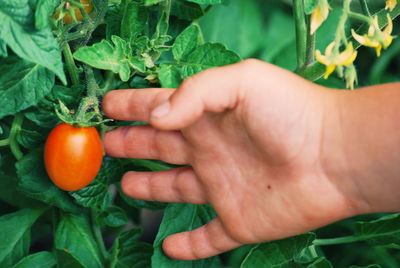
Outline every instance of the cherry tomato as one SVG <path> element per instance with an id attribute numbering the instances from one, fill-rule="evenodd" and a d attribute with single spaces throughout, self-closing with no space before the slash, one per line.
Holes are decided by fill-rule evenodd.
<path id="1" fill-rule="evenodd" d="M 100 169 L 103 156 L 103 149 L 100 137 L 97 131 L 94 127 L 88 127 L 76 128 L 71 125 L 65 123 L 61 123 L 52 130 L 47 139 L 44 152 L 45 166 L 48 174 L 52 181 L 60 188 L 67 191 L 73 191 L 78 190 L 88 185 L 96 176 Z"/>
<path id="2" fill-rule="evenodd" d="M 90 0 L 80 0 L 80 3 L 86 5 L 83 9 L 85 10 L 87 14 L 89 14 L 91 13 L 93 9 L 93 5 L 91 4 Z M 82 21 L 83 17 L 83 16 L 80 11 L 79 8 L 73 7 L 77 21 Z M 69 13 L 66 13 L 63 19 L 64 24 L 68 24 L 72 22 L 73 22 L 73 20 Z M 54 17 L 57 19 L 59 15 L 59 12 L 57 12 Z"/>

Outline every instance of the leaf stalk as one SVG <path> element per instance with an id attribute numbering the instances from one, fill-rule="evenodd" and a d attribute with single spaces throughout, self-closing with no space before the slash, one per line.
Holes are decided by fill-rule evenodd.
<path id="1" fill-rule="evenodd" d="M 12 153 L 17 160 L 21 160 L 23 156 L 22 150 L 21 152 L 17 139 L 17 136 L 21 130 L 22 122 L 23 124 L 24 117 L 22 113 L 17 113 L 14 118 L 11 128 L 10 132 L 9 141 L 10 148 Z"/>

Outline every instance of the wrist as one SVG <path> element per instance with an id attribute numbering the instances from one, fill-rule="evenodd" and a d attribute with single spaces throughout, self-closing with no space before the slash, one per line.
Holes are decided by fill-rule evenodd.
<path id="1" fill-rule="evenodd" d="M 387 86 L 371 87 L 355 91 L 328 90 L 329 103 L 327 107 L 327 119 L 325 124 L 323 149 L 325 159 L 324 164 L 326 172 L 338 188 L 349 201 L 354 210 L 354 214 L 361 214 L 379 212 L 394 212 L 400 210 L 400 199 L 396 191 L 400 186 L 400 129 L 399 125 L 400 111 L 398 103 L 400 95 L 395 86 L 385 85 Z"/>
<path id="2" fill-rule="evenodd" d="M 370 213 L 372 209 L 369 200 L 366 195 L 364 187 L 359 184 L 361 176 L 357 162 L 358 160 L 358 154 L 351 148 L 355 145 L 351 143 L 352 138 L 352 129 L 348 121 L 353 121 L 349 118 L 355 114 L 351 111 L 349 91 L 326 89 L 324 92 L 325 96 L 324 109 L 324 120 L 321 127 L 321 165 L 327 177 L 343 196 L 348 205 L 349 216 Z"/>

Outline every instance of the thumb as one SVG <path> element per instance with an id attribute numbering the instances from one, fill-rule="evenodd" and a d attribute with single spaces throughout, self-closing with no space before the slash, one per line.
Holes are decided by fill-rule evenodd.
<path id="1" fill-rule="evenodd" d="M 246 68 L 248 60 L 235 64 L 206 70 L 191 77 L 183 81 L 179 88 L 175 91 L 167 101 L 159 105 L 152 111 L 150 119 L 151 124 L 161 129 L 168 130 L 176 130 L 184 128 L 194 123 L 206 112 L 219 113 L 229 109 L 233 109 L 237 105 L 240 98 L 244 75 L 243 68 Z"/>
<path id="2" fill-rule="evenodd" d="M 172 258 L 183 260 L 193 260 L 211 257 L 232 249 L 236 248 L 242 245 L 241 243 L 231 238 L 225 230 L 221 222 L 218 218 L 214 218 L 209 223 L 191 231 L 174 234 L 166 238 L 163 243 L 163 249 L 166 254 Z"/>

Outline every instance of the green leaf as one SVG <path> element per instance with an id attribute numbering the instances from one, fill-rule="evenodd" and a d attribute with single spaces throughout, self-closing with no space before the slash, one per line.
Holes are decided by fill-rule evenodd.
<path id="1" fill-rule="evenodd" d="M 52 253 L 46 251 L 42 251 L 42 252 L 35 253 L 27 256 L 20 261 L 15 265 L 14 264 L 13 268 L 51 268 L 55 266 L 56 264 L 56 260 Z"/>
<path id="2" fill-rule="evenodd" d="M 147 14 L 147 9 L 143 6 L 142 1 L 139 2 L 133 1 L 128 3 L 124 10 L 122 19 L 121 24 L 121 38 L 133 39 L 140 35 L 144 30 L 147 24 L 148 15 Z"/>
<path id="3" fill-rule="evenodd" d="M 65 249 L 61 250 L 55 250 L 57 259 L 57 268 L 88 268 L 81 263 L 72 255 Z"/>
<path id="4" fill-rule="evenodd" d="M 1 261 L 0 262 L 0 267 L 11 267 L 16 263 L 22 258 L 28 254 L 31 242 L 31 232 L 30 227 L 16 243 L 13 247 L 12 251 Z"/>
<path id="5" fill-rule="evenodd" d="M 226 5 L 217 5 L 210 9 L 199 21 L 205 42 L 223 43 L 229 49 L 237 53 L 243 58 L 251 57 L 256 53 L 258 49 L 262 49 L 265 45 L 269 43 L 269 40 L 265 38 L 263 34 L 264 30 L 262 9 L 265 4 L 256 4 L 256 1 L 250 0 L 232 0 Z M 273 25 L 269 27 L 280 27 L 280 25 Z"/>
<path id="6" fill-rule="evenodd" d="M 54 111 L 49 111 L 45 109 L 41 109 L 40 107 L 35 107 L 28 110 L 28 111 L 24 113 L 24 116 L 37 125 L 44 128 L 53 128 L 59 121 L 58 117 L 55 115 Z"/>
<path id="7" fill-rule="evenodd" d="M 63 214 L 55 232 L 55 248 L 62 251 L 65 251 L 72 255 L 75 259 L 86 267 L 95 268 L 103 268 L 103 266 L 98 246 L 92 235 L 91 224 L 86 217 L 81 215 Z"/>
<path id="8" fill-rule="evenodd" d="M 121 178 L 123 174 L 123 170 L 120 163 L 118 159 L 106 157 L 103 160 L 101 168 L 98 174 L 93 182 L 83 189 L 76 191 L 70 193 L 80 205 L 86 207 L 94 208 L 98 208 L 102 210 L 106 209 L 110 205 L 112 198 L 112 196 L 109 190 L 109 187 L 112 182 Z"/>
<path id="9" fill-rule="evenodd" d="M 44 142 L 44 138 L 43 134 L 33 130 L 21 129 L 22 130 L 18 132 L 16 138 L 19 144 L 24 147 L 28 149 L 32 149 L 36 147 L 43 142 Z"/>
<path id="10" fill-rule="evenodd" d="M 157 4 L 166 0 L 145 0 L 145 6 L 148 6 Z"/>
<path id="11" fill-rule="evenodd" d="M 133 199 L 129 197 L 124 194 L 119 185 L 118 189 L 120 196 L 124 202 L 128 205 L 132 207 L 139 208 L 139 209 L 142 208 L 152 210 L 158 210 L 165 209 L 167 205 L 167 203 L 160 202 L 148 201 Z"/>
<path id="12" fill-rule="evenodd" d="M 29 0 L 21 0 L 17 1 L 11 0 L 2 0 L 0 3 L 0 40 L 4 41 L 8 46 L 12 50 L 20 57 L 31 62 L 36 63 L 47 68 L 56 74 L 64 84 L 66 83 L 66 79 L 61 58 L 61 52 L 58 44 L 50 28 L 45 28 L 41 30 L 37 30 L 34 28 L 33 13 L 32 5 L 30 5 Z"/>
<path id="13" fill-rule="evenodd" d="M 366 266 L 361 266 L 353 265 L 348 268 L 381 268 L 381 265 L 375 264 L 371 264 Z"/>
<path id="14" fill-rule="evenodd" d="M 21 160 L 16 163 L 17 172 L 19 180 L 18 183 L 18 190 L 24 193 L 25 195 L 51 205 L 70 212 L 79 212 L 80 208 L 76 205 L 74 203 L 67 193 L 61 190 L 52 183 L 47 174 L 44 168 L 43 157 L 43 149 L 38 149 L 24 156 Z"/>
<path id="15" fill-rule="evenodd" d="M 180 84 L 182 80 L 179 70 L 176 66 L 172 65 L 165 64 L 161 64 L 160 67 L 159 74 L 158 72 L 158 77 L 163 88 L 177 88 Z"/>
<path id="16" fill-rule="evenodd" d="M 130 56 L 130 48 L 128 43 L 120 37 L 114 35 L 111 37 L 114 47 L 108 40 L 104 40 L 91 46 L 83 47 L 79 49 L 73 54 L 74 58 L 91 66 L 99 69 L 110 70 L 115 73 L 119 73 L 120 77 L 122 81 L 127 81 L 129 78 L 131 73 L 129 65 L 128 60 Z"/>
<path id="17" fill-rule="evenodd" d="M 0 230 L 1 228 L 0 237 L 0 263 L 2 263 L 7 256 L 15 251 L 21 251 L 16 249 L 21 240 L 26 240 L 26 234 L 30 238 L 29 230 L 32 225 L 43 212 L 43 209 L 29 209 L 25 208 L 18 211 L 14 213 L 7 214 L 0 217 Z M 29 241 L 28 243 L 28 250 L 29 248 Z"/>
<path id="18" fill-rule="evenodd" d="M 223 0 L 187 0 L 187 1 L 199 4 L 208 5 L 210 5 L 219 4 L 223 2 Z"/>
<path id="19" fill-rule="evenodd" d="M 172 1 L 171 11 L 171 15 L 176 17 L 182 20 L 192 21 L 195 20 L 204 15 L 204 13 L 200 5 L 182 0 L 176 0 Z"/>
<path id="20" fill-rule="evenodd" d="M 226 49 L 225 45 L 219 44 L 207 43 L 198 47 L 191 53 L 189 55 L 186 61 L 179 63 L 183 66 L 182 70 L 182 74 L 183 78 L 189 77 L 194 74 L 210 68 L 232 64 L 240 61 L 240 57 L 232 51 Z"/>
<path id="21" fill-rule="evenodd" d="M 317 0 L 304 0 L 304 10 L 306 14 L 310 14 L 315 10 L 317 6 L 319 1 Z"/>
<path id="22" fill-rule="evenodd" d="M 177 36 L 174 43 L 172 48 L 172 52 L 174 57 L 177 61 L 184 60 L 197 46 L 199 42 L 199 36 L 200 32 L 198 26 L 194 25 L 191 25 L 185 29 L 182 33 Z"/>
<path id="23" fill-rule="evenodd" d="M 44 28 L 48 26 L 49 24 L 49 19 L 50 17 L 53 13 L 55 9 L 60 2 L 60 0 L 38 0 L 35 13 L 35 28 L 39 30 Z"/>
<path id="24" fill-rule="evenodd" d="M 295 31 L 294 22 L 292 17 L 288 15 L 284 12 L 277 8 L 268 18 L 268 22 L 265 33 L 263 36 L 264 40 L 269 40 L 263 44 L 263 49 L 259 59 L 269 62 L 272 62 L 275 58 L 280 57 L 285 54 L 285 50 L 289 46 L 295 46 Z M 281 34 L 284 32 L 286 34 Z M 276 26 L 279 25 L 279 27 Z"/>
<path id="25" fill-rule="evenodd" d="M 21 208 L 33 208 L 40 207 L 42 204 L 32 199 L 25 196 L 17 190 L 17 180 L 15 174 L 6 174 L 2 171 L 0 171 L 0 200 L 1 200 L 13 206 Z M 4 158 L 3 154 L 0 158 Z"/>
<path id="26" fill-rule="evenodd" d="M 114 35 L 120 35 L 121 29 L 121 22 L 120 7 L 118 6 L 110 6 L 107 11 L 105 18 L 106 28 L 106 38 L 107 40 L 111 40 L 111 36 Z"/>
<path id="27" fill-rule="evenodd" d="M 82 85 L 75 85 L 71 87 L 66 87 L 58 85 L 54 85 L 51 92 L 51 96 L 48 96 L 48 99 L 57 104 L 61 101 L 65 104 L 68 105 L 76 104 L 79 102 L 82 95 L 85 87 Z M 51 106 L 51 109 L 54 109 L 54 106 Z"/>
<path id="28" fill-rule="evenodd" d="M 132 170 L 137 170 L 158 171 L 167 170 L 171 168 L 171 167 L 164 163 L 160 161 L 144 159 L 125 159 L 126 165 L 130 165 L 128 167 Z"/>
<path id="29" fill-rule="evenodd" d="M 103 225 L 105 225 L 111 227 L 120 227 L 126 225 L 128 222 L 128 217 L 124 210 L 116 206 L 111 206 L 106 209 L 106 210 L 101 212 L 98 216 L 97 218 L 99 222 Z"/>
<path id="30" fill-rule="evenodd" d="M 392 215 L 385 216 L 373 221 L 365 222 L 361 222 L 357 223 L 355 230 L 355 235 L 363 240 L 365 239 L 369 243 L 376 245 L 380 245 L 400 248 L 400 214 L 390 214 Z"/>
<path id="31" fill-rule="evenodd" d="M 290 267 L 289 264 L 294 264 L 297 257 L 303 249 L 311 245 L 312 242 L 315 238 L 315 234 L 311 233 L 307 233 L 295 237 L 291 237 L 286 239 L 277 241 L 264 243 L 256 245 L 249 253 L 241 264 L 240 268 L 265 267 L 272 267 L 276 268 L 285 267 Z"/>
<path id="32" fill-rule="evenodd" d="M 164 255 L 162 248 L 162 241 L 168 236 L 175 233 L 193 230 L 207 223 L 215 217 L 215 212 L 210 206 L 206 205 L 178 204 L 171 204 L 166 208 L 154 245 L 154 253 L 152 257 L 152 267 L 167 268 L 186 267 L 190 267 L 194 268 L 199 267 L 222 267 L 219 257 L 214 257 L 193 261 L 183 261 L 173 260 Z"/>
<path id="33" fill-rule="evenodd" d="M 143 58 L 140 58 L 136 56 L 132 56 L 131 58 L 130 56 L 129 62 L 130 66 L 134 69 L 138 71 L 143 73 L 146 72 L 146 68 L 145 61 Z"/>
<path id="34" fill-rule="evenodd" d="M 7 46 L 5 42 L 0 39 L 0 57 L 7 57 L 8 55 Z"/>
<path id="35" fill-rule="evenodd" d="M 331 262 L 324 257 L 320 257 L 317 259 L 312 263 L 307 266 L 307 268 L 333 268 Z"/>
<path id="36" fill-rule="evenodd" d="M 141 231 L 139 228 L 134 228 L 124 231 L 117 237 L 111 250 L 112 254 L 112 263 L 114 263 L 116 268 L 146 268 L 151 267 L 151 258 L 153 251 L 152 245 L 145 243 L 137 241 L 139 239 Z"/>
<path id="37" fill-rule="evenodd" d="M 0 118 L 5 117 L 3 116 L 14 114 L 36 104 L 45 96 L 50 92 L 54 82 L 54 75 L 46 69 L 36 64 L 13 57 L 8 58 L 0 59 Z"/>

